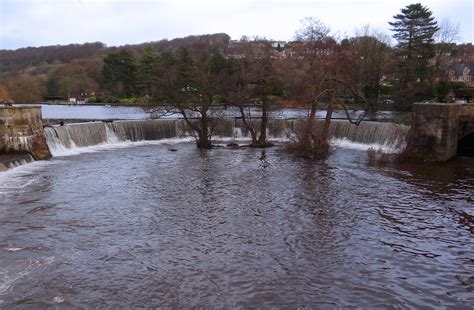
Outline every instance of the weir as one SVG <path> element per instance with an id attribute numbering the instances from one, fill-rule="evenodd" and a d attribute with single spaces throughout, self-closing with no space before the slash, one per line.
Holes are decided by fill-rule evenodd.
<path id="1" fill-rule="evenodd" d="M 58 156 L 71 149 L 94 146 L 101 144 L 111 144 L 130 141 L 149 141 L 173 138 L 190 137 L 192 133 L 183 120 L 146 120 L 144 121 L 120 121 L 109 123 L 102 122 L 98 123 L 87 123 L 48 127 L 44 129 L 47 143 L 52 154 Z M 383 148 L 398 149 L 404 144 L 409 127 L 390 123 L 365 122 L 357 126 L 351 124 L 347 121 L 333 121 L 331 127 L 331 136 L 336 139 L 346 139 L 353 142 L 378 145 Z M 249 134 L 239 119 L 220 120 L 214 131 L 214 136 L 239 140 L 246 140 L 250 138 Z M 268 128 L 268 135 L 271 140 L 289 140 L 294 133 L 294 129 L 299 121 L 295 120 L 270 120 Z"/>

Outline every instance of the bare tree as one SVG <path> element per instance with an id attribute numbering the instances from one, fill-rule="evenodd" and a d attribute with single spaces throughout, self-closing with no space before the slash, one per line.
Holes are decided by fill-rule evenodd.
<path id="1" fill-rule="evenodd" d="M 37 103 L 41 101 L 44 95 L 45 91 L 45 84 L 43 80 L 39 77 L 33 76 L 26 74 L 19 74 L 12 78 L 8 86 L 10 93 L 11 97 L 15 102 L 24 103 Z"/>
<path id="2" fill-rule="evenodd" d="M 267 131 L 270 107 L 277 97 L 282 95 L 283 89 L 283 84 L 274 74 L 272 56 L 272 48 L 270 42 L 264 39 L 258 39 L 253 41 L 243 40 L 239 41 L 238 68 L 234 73 L 233 78 L 234 84 L 228 95 L 229 100 L 239 109 L 243 124 L 250 134 L 252 139 L 250 147 L 266 147 L 271 146 L 267 137 Z M 256 112 L 253 107 L 259 107 L 260 111 Z"/>
<path id="3" fill-rule="evenodd" d="M 329 154 L 328 132 L 329 124 L 332 111 L 332 105 L 333 99 L 330 100 L 327 111 L 327 120 L 322 128 L 316 124 L 316 115 L 321 97 L 330 95 L 334 98 L 334 54 L 337 44 L 335 40 L 329 34 L 329 28 L 318 20 L 313 18 L 306 18 L 301 22 L 302 27 L 297 31 L 295 37 L 296 41 L 290 45 L 290 55 L 292 59 L 296 64 L 297 72 L 304 84 L 302 100 L 305 105 L 309 107 L 309 111 L 307 119 L 302 128 L 297 131 L 297 139 L 289 147 L 304 157 L 325 157 Z"/>
<path id="4" fill-rule="evenodd" d="M 354 62 L 352 67 L 354 70 L 354 75 L 352 79 L 353 88 L 357 90 L 357 93 L 361 94 L 365 97 L 370 108 L 374 108 L 375 103 L 377 103 L 381 92 L 381 81 L 383 76 L 387 74 L 393 65 L 392 57 L 392 53 L 390 45 L 390 37 L 383 33 L 373 30 L 372 31 L 368 25 L 363 27 L 361 31 L 357 31 L 354 38 L 349 39 L 349 42 L 352 46 L 355 52 Z"/>
<path id="5" fill-rule="evenodd" d="M 216 105 L 215 96 L 223 92 L 228 73 L 225 59 L 220 53 L 210 50 L 204 45 L 194 45 L 190 51 L 185 48 L 181 49 L 178 55 L 168 53 L 161 55 L 158 63 L 157 76 L 158 90 L 155 96 L 164 98 L 165 103 L 171 105 L 172 109 L 181 114 L 183 118 L 194 134 L 196 139 L 197 148 L 211 148 L 212 144 L 211 140 L 216 123 L 215 111 L 211 107 Z M 170 109 L 164 109 L 167 113 Z"/>
<path id="6" fill-rule="evenodd" d="M 434 84 L 436 76 L 440 75 L 442 67 L 447 64 L 450 58 L 450 53 L 451 49 L 455 46 L 455 42 L 459 39 L 459 24 L 455 24 L 451 23 L 449 19 L 444 19 L 441 23 L 439 27 L 440 29 L 436 32 L 434 36 L 435 42 L 434 48 L 435 52 L 433 74 L 431 80 L 431 84 Z"/>
<path id="7" fill-rule="evenodd" d="M 366 59 L 349 39 L 344 39 L 339 43 L 330 35 L 328 28 L 319 21 L 311 18 L 306 18 L 302 23 L 302 27 L 296 34 L 297 41 L 292 44 L 292 57 L 298 65 L 298 74 L 304 79 L 304 93 L 303 102 L 310 106 L 307 120 L 297 134 L 296 139 L 289 148 L 306 157 L 323 158 L 329 154 L 329 141 L 331 120 L 333 111 L 337 108 L 345 109 L 349 122 L 358 126 L 364 118 L 364 114 L 356 120 L 352 119 L 342 97 L 338 98 L 337 93 L 343 93 L 348 91 L 355 97 L 360 97 L 364 102 L 369 103 L 363 92 L 368 84 L 367 79 L 370 74 L 368 70 L 369 66 L 376 76 L 373 81 L 379 82 L 383 69 L 383 62 L 386 56 L 387 45 L 374 38 L 365 38 L 363 53 L 370 54 L 369 49 L 376 47 L 380 49 L 378 58 L 373 55 L 373 59 Z M 322 124 L 316 122 L 316 113 L 322 98 L 325 97 L 326 105 L 326 117 Z M 362 69 L 366 70 L 365 75 L 360 74 Z"/>

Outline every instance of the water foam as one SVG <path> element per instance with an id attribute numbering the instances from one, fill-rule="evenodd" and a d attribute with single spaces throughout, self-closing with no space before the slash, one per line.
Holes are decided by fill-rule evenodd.
<path id="1" fill-rule="evenodd" d="M 15 167 L 8 170 L 0 173 L 0 197 L 11 192 L 23 192 L 26 187 L 40 179 L 36 172 L 53 163 L 52 161 L 35 161 L 30 163 L 20 166 Z"/>
<path id="2" fill-rule="evenodd" d="M 54 257 L 47 257 L 40 260 L 34 260 L 18 261 L 16 265 L 6 269 L 0 270 L 0 296 L 10 290 L 14 283 L 24 277 L 25 277 L 33 272 L 37 271 L 46 267 L 54 262 Z"/>
<path id="3" fill-rule="evenodd" d="M 56 157 L 77 155 L 83 153 L 88 153 L 112 149 L 151 144 L 176 143 L 193 141 L 192 134 L 184 121 L 153 120 L 145 121 L 124 121 L 109 123 L 87 123 L 45 128 L 46 139 L 52 155 Z M 387 153 L 395 153 L 401 150 L 408 127 L 385 123 L 365 122 L 359 126 L 355 126 L 346 121 L 333 121 L 331 125 L 332 145 L 340 147 L 362 150 L 367 150 L 371 148 L 379 149 Z M 223 120 L 218 126 L 216 134 L 213 139 L 220 142 L 233 141 L 250 141 L 250 136 L 245 127 L 236 120 Z M 291 121 L 272 120 L 268 129 L 269 141 L 282 143 L 290 141 L 291 130 L 296 124 Z"/>
<path id="4" fill-rule="evenodd" d="M 54 157 L 62 157 L 73 156 L 86 153 L 93 153 L 103 151 L 133 147 L 151 145 L 160 145 L 184 143 L 194 141 L 194 137 L 184 137 L 182 138 L 173 138 L 157 140 L 128 141 L 121 142 L 107 143 L 101 143 L 101 144 L 83 147 L 79 147 L 73 146 L 69 148 L 62 146 L 57 148 L 51 149 L 50 147 L 51 152 Z"/>
<path id="5" fill-rule="evenodd" d="M 369 143 L 369 144 L 357 142 L 352 141 L 346 138 L 335 138 L 331 139 L 331 145 L 337 147 L 365 151 L 372 148 L 376 150 L 380 150 L 388 154 L 394 154 L 398 153 L 402 150 L 401 149 L 392 145 L 388 145 L 375 143 Z"/>

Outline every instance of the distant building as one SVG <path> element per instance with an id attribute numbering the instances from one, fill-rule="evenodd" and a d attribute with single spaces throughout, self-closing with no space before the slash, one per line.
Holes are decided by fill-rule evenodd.
<path id="1" fill-rule="evenodd" d="M 286 45 L 286 42 L 284 41 L 272 41 L 271 44 L 273 48 L 278 49 L 284 49 Z"/>
<path id="2" fill-rule="evenodd" d="M 454 45 L 452 48 L 450 52 L 450 59 L 451 63 L 455 63 L 464 64 L 468 63 L 470 64 L 474 63 L 474 47 L 472 43 L 464 43 L 466 44 L 462 44 Z"/>
<path id="3" fill-rule="evenodd" d="M 450 66 L 448 69 L 448 79 L 449 81 L 458 82 L 463 82 L 466 86 L 470 87 L 474 87 L 474 64 L 457 64 Z"/>

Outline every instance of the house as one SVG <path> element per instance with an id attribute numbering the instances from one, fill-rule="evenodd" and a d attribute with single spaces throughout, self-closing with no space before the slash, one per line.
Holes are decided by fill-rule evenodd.
<path id="1" fill-rule="evenodd" d="M 283 50 L 285 48 L 286 42 L 284 41 L 272 41 L 271 44 L 273 48 Z"/>
<path id="2" fill-rule="evenodd" d="M 448 69 L 448 79 L 449 81 L 458 82 L 462 82 L 468 87 L 474 87 L 474 64 L 457 64 L 450 66 Z"/>

